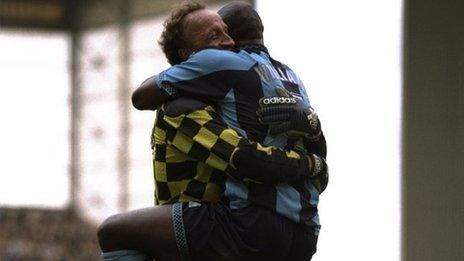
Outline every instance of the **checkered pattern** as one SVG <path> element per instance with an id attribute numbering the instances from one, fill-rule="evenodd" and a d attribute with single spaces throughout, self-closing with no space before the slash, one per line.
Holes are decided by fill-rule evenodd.
<path id="1" fill-rule="evenodd" d="M 226 126 L 221 119 L 211 113 L 212 107 L 202 110 L 195 111 L 189 114 L 176 117 L 169 117 L 165 115 L 163 109 L 159 109 L 152 137 L 152 147 L 154 151 L 154 166 L 156 189 L 155 199 L 158 204 L 172 203 L 178 201 L 184 202 L 191 201 L 197 201 L 214 202 L 219 200 L 222 193 L 226 177 L 223 172 L 230 168 L 230 159 L 241 138 L 234 131 L 220 125 Z"/>
<path id="2" fill-rule="evenodd" d="M 181 256 L 181 260 L 185 261 L 189 261 L 191 260 L 184 226 L 182 211 L 182 203 L 177 203 L 173 204 L 172 209 L 172 214 L 174 233 L 180 256 Z"/>
<path id="3" fill-rule="evenodd" d="M 160 204 L 170 203 L 178 201 L 182 202 L 193 201 L 214 202 L 219 200 L 223 191 L 227 174 L 239 179 L 249 179 L 238 174 L 232 164 L 232 157 L 236 150 L 243 146 L 252 146 L 255 150 L 279 160 L 300 158 L 300 154 L 292 151 L 286 152 L 274 147 L 262 146 L 257 143 L 253 143 L 239 136 L 237 132 L 227 126 L 211 106 L 209 106 L 176 116 L 165 115 L 163 108 L 158 111 L 157 120 L 152 137 L 152 146 L 154 150 L 154 163 L 156 190 L 156 202 Z"/>

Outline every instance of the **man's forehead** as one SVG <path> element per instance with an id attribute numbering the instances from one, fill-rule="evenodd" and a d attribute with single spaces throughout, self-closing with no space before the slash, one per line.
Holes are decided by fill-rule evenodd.
<path id="1" fill-rule="evenodd" d="M 215 21 L 219 21 L 223 22 L 219 15 L 215 12 L 207 9 L 201 9 L 203 10 L 198 10 L 193 12 L 189 14 L 185 17 L 185 26 L 190 29 L 199 29 Z"/>

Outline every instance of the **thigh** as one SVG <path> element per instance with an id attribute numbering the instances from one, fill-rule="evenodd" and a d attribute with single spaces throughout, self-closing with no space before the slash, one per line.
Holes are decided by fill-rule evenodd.
<path id="1" fill-rule="evenodd" d="M 243 241 L 240 229 L 230 213 L 230 209 L 220 203 L 202 203 L 201 205 L 197 204 L 183 204 L 183 221 L 185 229 L 189 254 L 192 261 L 205 261 L 214 260 L 229 261 L 244 260 L 246 245 Z"/>
<path id="2" fill-rule="evenodd" d="M 287 258 L 293 242 L 294 223 L 272 211 L 252 205 L 238 210 L 232 210 L 224 204 L 219 203 L 217 204 L 204 204 L 194 207 L 184 204 L 183 213 L 184 224 L 187 237 L 188 247 L 192 260 L 213 260 L 232 261 L 239 260 L 244 261 L 293 260 Z"/>
<path id="3" fill-rule="evenodd" d="M 302 227 L 297 230 L 294 236 L 292 248 L 290 252 L 291 260 L 300 261 L 310 261 L 313 255 L 316 253 L 317 247 L 318 236 L 314 234 L 314 230 L 308 227 Z"/>
<path id="4" fill-rule="evenodd" d="M 248 249 L 246 258 L 242 260 L 264 261 L 271 260 L 276 260 L 309 261 L 316 250 L 317 236 L 314 236 L 314 229 L 296 223 L 272 210 L 253 205 L 249 207 L 232 211 L 234 217 L 236 221 L 243 229 L 242 238 Z"/>
<path id="5" fill-rule="evenodd" d="M 247 260 L 293 260 L 288 258 L 288 254 L 293 242 L 293 222 L 273 211 L 257 206 L 252 205 L 249 207 L 233 211 L 234 216 L 244 229 L 243 238 L 249 250 L 247 253 Z"/>
<path id="6" fill-rule="evenodd" d="M 101 248 L 103 252 L 127 249 L 131 249 L 140 251 L 154 258 L 161 260 L 179 260 L 179 255 L 173 230 L 172 215 L 172 205 L 159 206 L 141 209 L 119 214 L 112 216 L 105 220 L 99 228 L 98 235 Z"/>

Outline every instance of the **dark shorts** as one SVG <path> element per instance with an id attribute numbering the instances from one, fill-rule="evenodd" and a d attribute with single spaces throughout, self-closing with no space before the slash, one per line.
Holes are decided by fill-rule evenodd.
<path id="1" fill-rule="evenodd" d="M 177 243 L 183 260 L 219 261 L 260 260 L 286 260 L 296 261 L 301 260 L 308 261 L 316 251 L 317 238 L 312 229 L 295 223 L 267 209 L 252 205 L 238 210 L 232 210 L 221 203 L 175 203 L 173 207 L 173 220 Z"/>

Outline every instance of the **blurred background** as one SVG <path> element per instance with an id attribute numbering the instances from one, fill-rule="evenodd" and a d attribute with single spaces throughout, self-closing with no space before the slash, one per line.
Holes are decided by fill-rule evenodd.
<path id="1" fill-rule="evenodd" d="M 293 68 L 304 81 L 312 103 L 320 116 L 328 143 L 328 160 L 331 178 L 328 189 L 321 195 L 320 214 L 322 226 L 317 253 L 312 260 L 464 261 L 464 192 L 464 17 L 464 3 L 451 0 L 378 0 L 274 1 L 254 0 L 249 2 L 257 8 L 265 24 L 264 40 L 272 56 Z M 151 163 L 150 135 L 155 117 L 154 112 L 137 112 L 130 104 L 130 93 L 146 78 L 167 68 L 168 64 L 157 43 L 165 20 L 176 1 L 160 0 L 105 0 L 93 1 L 57 0 L 0 0 L 0 251 L 0 260 L 100 260 L 95 228 L 105 217 L 120 212 L 153 205 L 153 173 Z M 211 0 L 203 2 L 216 11 L 230 1 Z"/>

